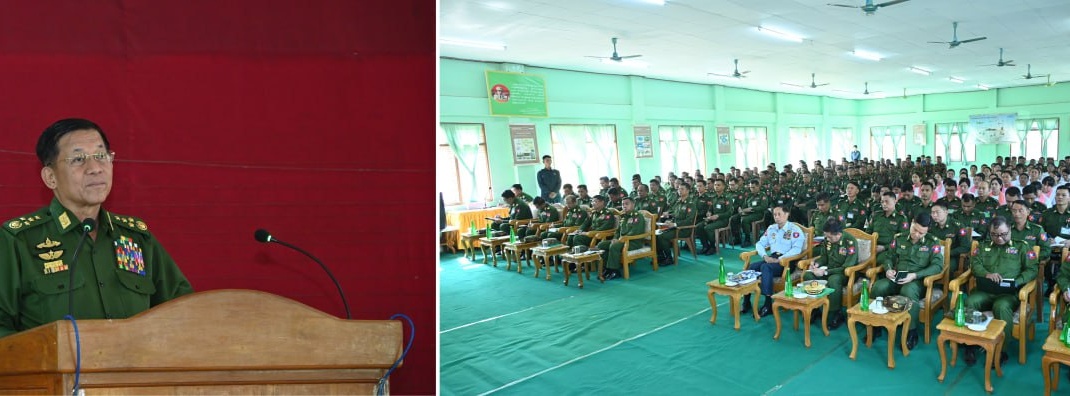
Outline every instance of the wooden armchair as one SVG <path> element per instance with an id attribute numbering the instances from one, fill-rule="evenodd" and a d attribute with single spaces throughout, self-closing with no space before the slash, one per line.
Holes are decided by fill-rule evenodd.
<path id="1" fill-rule="evenodd" d="M 941 241 L 944 259 L 943 268 L 941 273 L 926 277 L 923 281 L 926 289 L 926 293 L 920 307 L 919 316 L 919 322 L 925 326 L 925 343 L 928 344 L 931 340 L 931 332 L 934 325 L 934 321 L 938 321 L 942 318 L 937 316 L 936 312 L 943 309 L 948 298 L 948 292 L 947 290 L 950 278 L 950 259 L 951 239 L 945 239 Z"/>
<path id="2" fill-rule="evenodd" d="M 648 257 L 652 260 L 652 267 L 655 272 L 658 268 L 658 264 L 656 250 L 656 233 L 657 227 L 656 223 L 657 215 L 644 210 L 638 211 L 645 218 L 647 232 L 641 235 L 627 236 L 621 237 L 620 240 L 623 244 L 622 261 L 623 275 L 626 280 L 630 278 L 629 265 L 640 259 Z M 630 245 L 636 243 L 644 244 L 648 243 L 648 245 L 635 250 L 629 250 Z"/>
<path id="3" fill-rule="evenodd" d="M 1060 327 L 1056 325 L 1062 321 L 1068 305 L 1061 296 L 1063 291 L 1057 288 L 1049 295 L 1050 312 L 1049 327 L 1048 325 L 1049 332 L 1055 331 Z M 1066 263 L 1070 254 L 1070 249 L 1063 248 L 1061 255 L 1061 262 Z"/>
<path id="4" fill-rule="evenodd" d="M 956 278 L 964 272 L 969 269 L 970 265 L 970 254 L 973 250 L 973 246 L 971 243 L 971 250 L 966 254 L 960 255 L 957 263 L 957 267 L 952 270 L 951 275 L 952 278 Z M 968 234 L 972 236 L 973 228 L 971 227 L 967 229 Z"/>
<path id="5" fill-rule="evenodd" d="M 861 295 L 861 284 L 858 280 L 860 276 L 865 276 L 867 270 L 876 266 L 876 252 L 878 233 L 868 234 L 859 229 L 853 228 L 848 228 L 844 231 L 856 239 L 857 244 L 858 264 L 845 269 L 845 274 L 847 281 L 843 295 L 844 306 L 847 308 L 853 307 L 860 299 Z M 872 288 L 872 281 L 868 284 Z"/>
<path id="6" fill-rule="evenodd" d="M 672 242 L 674 252 L 674 256 L 678 261 L 680 257 L 680 248 L 679 241 L 686 243 L 693 255 L 693 259 L 697 260 L 697 253 L 695 245 L 695 232 L 696 224 L 698 220 L 698 216 L 695 216 L 695 219 L 688 225 L 677 225 L 675 229 L 668 232 L 675 232 Z M 690 236 L 682 237 L 681 232 L 685 233 L 688 231 L 690 232 Z"/>
<path id="7" fill-rule="evenodd" d="M 1012 328 L 1012 336 L 1019 341 L 1019 364 L 1025 364 L 1026 358 L 1026 341 L 1035 339 L 1035 332 L 1036 322 L 1030 310 L 1037 310 L 1035 295 L 1038 281 L 1034 279 L 1023 286 L 1018 290 L 1019 307 L 1016 312 L 1018 318 L 1012 323 L 1008 323 Z M 958 292 L 972 290 L 976 283 L 976 277 L 972 276 L 972 271 L 968 269 L 949 283 L 950 301 L 952 307 L 957 306 Z M 1039 246 L 1033 246 L 1034 253 L 1039 255 Z M 1058 308 L 1053 306 L 1052 318 L 1055 319 L 1055 312 Z M 1049 325 L 1049 330 L 1054 324 L 1054 320 Z M 977 247 L 977 242 L 973 241 L 973 247 Z M 1053 293 L 1054 296 L 1059 293 Z"/>
<path id="8" fill-rule="evenodd" d="M 783 290 L 783 280 L 792 262 L 811 258 L 813 246 L 814 228 L 809 227 L 805 227 L 798 223 L 792 223 L 802 229 L 805 236 L 805 240 L 802 252 L 796 255 L 780 257 L 779 264 L 784 267 L 784 272 L 778 277 L 774 279 L 774 291 L 778 291 Z M 743 270 L 748 270 L 751 259 L 757 255 L 757 251 L 748 251 L 740 254 L 740 259 L 743 263 Z M 791 274 L 793 283 L 801 279 L 802 276 L 800 271 L 795 271 Z"/>

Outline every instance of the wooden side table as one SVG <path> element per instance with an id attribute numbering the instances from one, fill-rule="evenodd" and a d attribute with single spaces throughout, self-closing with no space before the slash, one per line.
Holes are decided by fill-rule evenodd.
<path id="1" fill-rule="evenodd" d="M 510 270 L 513 259 L 517 261 L 518 268 L 517 272 L 522 274 L 522 269 L 523 267 L 520 256 L 525 252 L 541 244 L 541 241 L 525 242 L 519 240 L 515 243 L 508 243 L 503 244 L 503 255 L 507 262 L 507 266 L 506 270 Z M 528 264 L 531 267 L 531 255 L 529 254 L 527 258 Z"/>
<path id="2" fill-rule="evenodd" d="M 532 260 L 534 261 L 535 269 L 535 277 L 539 277 L 539 272 L 544 266 L 546 270 L 546 280 L 551 281 L 550 260 L 568 251 L 570 247 L 563 245 L 556 245 L 545 248 L 539 247 L 532 248 Z M 555 271 L 559 271 L 558 266 L 554 266 Z"/>
<path id="3" fill-rule="evenodd" d="M 985 372 L 985 390 L 989 393 L 994 392 L 991 383 L 991 371 L 993 365 L 998 376 L 1002 377 L 1002 370 L 999 357 L 1002 351 L 1002 345 L 1005 336 L 1003 332 L 1006 322 L 1002 320 L 993 319 L 985 330 L 980 332 L 971 330 L 965 327 L 957 327 L 953 318 L 944 318 L 937 327 L 941 332 L 937 340 L 937 344 L 941 360 L 941 372 L 937 379 L 940 383 L 945 379 L 947 368 L 947 363 L 944 344 L 946 342 L 950 343 L 952 352 L 951 359 L 951 367 L 955 365 L 956 361 L 958 344 L 974 345 L 982 347 L 986 352 L 986 356 L 984 368 Z"/>
<path id="4" fill-rule="evenodd" d="M 475 250 L 479 245 L 479 240 L 486 235 L 481 233 L 470 234 L 466 233 L 461 235 L 461 241 L 465 256 L 467 258 L 470 260 L 475 260 Z"/>
<path id="5" fill-rule="evenodd" d="M 495 252 L 496 248 L 508 242 L 510 237 L 508 236 L 499 236 L 501 237 L 486 238 L 484 237 L 479 239 L 480 249 L 483 255 L 484 263 L 487 263 L 487 252 L 485 248 L 489 248 L 493 259 L 493 265 L 497 268 L 497 256 Z"/>
<path id="6" fill-rule="evenodd" d="M 1059 332 L 1053 330 L 1049 335 L 1042 349 L 1046 352 L 1042 358 L 1042 367 L 1045 386 L 1045 396 L 1050 395 L 1051 391 L 1058 389 L 1060 364 L 1064 364 L 1070 366 L 1070 348 L 1066 347 L 1063 343 L 1059 341 Z"/>
<path id="7" fill-rule="evenodd" d="M 590 266 L 596 262 L 598 263 L 598 279 L 604 284 L 604 278 L 602 274 L 604 264 L 602 260 L 600 251 L 595 250 L 590 252 L 596 252 L 585 254 L 576 255 L 568 254 L 562 254 L 561 257 L 564 264 L 564 285 L 568 285 L 571 273 L 568 263 L 575 264 L 577 268 L 577 274 L 579 282 L 578 287 L 582 289 L 585 275 L 589 281 L 590 278 L 589 273 L 591 269 Z"/>
<path id="8" fill-rule="evenodd" d="M 710 323 L 715 325 L 717 316 L 717 305 L 714 297 L 716 294 L 729 296 L 730 302 L 730 311 L 734 319 L 734 329 L 738 331 L 740 327 L 741 298 L 746 295 L 751 294 L 753 299 L 760 296 L 760 282 L 757 280 L 747 284 L 735 286 L 728 286 L 720 284 L 717 280 L 705 283 L 708 287 L 708 297 L 712 312 Z M 760 319 L 757 309 L 752 309 L 753 317 L 757 323 Z"/>
<path id="9" fill-rule="evenodd" d="M 901 325 L 903 329 L 901 336 L 901 349 L 904 357 L 909 356 L 910 351 L 906 344 L 907 334 L 911 321 L 909 311 L 905 311 L 894 313 L 877 314 L 870 311 L 862 311 L 859 303 L 847 310 L 847 324 L 852 342 L 852 349 L 850 359 L 855 360 L 857 356 L 858 340 L 855 324 L 860 323 L 866 325 L 866 347 L 871 347 L 873 339 L 873 326 L 879 326 L 887 329 L 888 337 L 888 354 L 887 365 L 890 370 L 895 368 L 894 352 L 896 328 Z"/>
<path id="10" fill-rule="evenodd" d="M 776 331 L 773 338 L 778 341 L 781 331 L 781 323 L 779 311 L 781 308 L 798 312 L 793 312 L 793 328 L 798 331 L 799 321 L 799 315 L 802 314 L 805 326 L 804 331 L 804 344 L 808 349 L 811 345 L 810 328 L 812 311 L 819 307 L 823 307 L 822 316 L 822 330 L 825 336 L 829 336 L 829 331 L 827 327 L 827 322 L 829 307 L 829 302 L 827 296 L 814 298 L 810 297 L 797 298 L 785 296 L 783 290 L 772 296 L 773 300 L 772 309 L 776 324 Z"/>

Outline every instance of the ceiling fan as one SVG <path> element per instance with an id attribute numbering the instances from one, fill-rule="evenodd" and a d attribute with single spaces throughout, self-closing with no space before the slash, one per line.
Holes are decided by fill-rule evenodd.
<path id="1" fill-rule="evenodd" d="M 590 58 L 605 59 L 612 61 L 619 62 L 623 61 L 623 60 L 641 57 L 643 55 L 632 55 L 620 56 L 617 51 L 617 46 L 618 38 L 614 37 L 611 40 L 613 47 L 613 51 L 611 57 L 593 56 L 585 56 Z"/>
<path id="2" fill-rule="evenodd" d="M 1047 77 L 1048 82 L 1047 80 L 1046 86 L 1049 87 L 1053 86 L 1057 84 L 1057 82 L 1053 82 L 1051 79 L 1051 75 L 1049 74 Z"/>
<path id="3" fill-rule="evenodd" d="M 1011 60 L 1004 61 L 1003 56 L 1003 48 L 1000 48 L 1000 54 L 999 61 L 995 64 L 983 65 L 986 66 L 995 66 L 999 67 L 1010 66 L 1016 66 L 1013 62 L 1015 61 Z"/>
<path id="4" fill-rule="evenodd" d="M 829 3 L 826 5 L 833 6 L 849 8 L 857 8 L 862 10 L 867 15 L 873 15 L 879 8 L 899 4 L 910 0 L 895 0 L 884 2 L 885 3 L 874 4 L 872 0 L 866 0 L 864 5 L 855 5 L 845 4 Z"/>
<path id="5" fill-rule="evenodd" d="M 738 67 L 739 61 L 738 59 L 734 59 L 735 68 L 733 73 L 731 74 L 707 73 L 710 75 L 714 75 L 717 76 L 735 78 L 746 78 L 745 74 L 749 73 L 751 71 L 744 71 L 740 72 Z"/>
<path id="6" fill-rule="evenodd" d="M 863 93 L 865 95 L 882 93 L 884 91 L 869 91 L 868 88 L 868 82 L 865 82 L 865 89 Z"/>
<path id="7" fill-rule="evenodd" d="M 953 37 L 952 41 L 948 42 L 936 41 L 929 41 L 929 43 L 947 44 L 949 45 L 949 49 L 954 48 L 962 44 L 983 40 L 984 40 L 988 37 L 977 37 L 965 40 L 958 40 L 957 34 L 957 30 L 958 22 L 953 22 Z"/>
<path id="8" fill-rule="evenodd" d="M 1031 72 L 1031 64 L 1027 64 L 1027 73 L 1024 75 L 1022 75 L 1022 78 L 1028 80 L 1035 78 L 1048 77 L 1049 77 L 1049 84 L 1050 82 L 1050 75 L 1032 75 Z"/>
<path id="9" fill-rule="evenodd" d="M 819 84 L 816 83 L 816 73 L 811 73 L 812 80 L 810 85 L 801 85 L 789 83 L 782 83 L 782 84 L 790 86 L 792 86 L 800 88 L 817 88 L 817 87 L 829 85 L 829 83 L 825 83 Z"/>

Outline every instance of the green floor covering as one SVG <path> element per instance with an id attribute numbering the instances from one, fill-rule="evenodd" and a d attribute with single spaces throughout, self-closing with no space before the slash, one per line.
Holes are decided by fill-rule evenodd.
<path id="1" fill-rule="evenodd" d="M 482 264 L 482 256 L 473 263 L 458 253 L 440 255 L 440 355 L 441 393 L 446 395 L 507 394 L 530 395 L 556 394 L 803 395 L 832 394 L 901 395 L 983 395 L 982 353 L 976 366 L 968 367 L 960 359 L 943 384 L 935 380 L 941 367 L 933 330 L 933 344 L 920 342 L 907 358 L 896 352 L 896 370 L 886 368 L 886 336 L 867 349 L 862 343 L 857 361 L 848 359 L 852 343 L 845 325 L 825 337 L 816 325 L 812 329 L 812 348 L 803 346 L 803 331 L 790 328 L 790 313 L 782 316 L 784 330 L 779 341 L 771 339 L 776 327 L 771 315 L 756 323 L 751 316 L 743 317 L 740 331 L 733 330 L 726 298 L 718 297 L 719 313 L 717 324 L 711 324 L 705 282 L 716 278 L 716 256 L 700 256 L 697 262 L 686 252 L 680 264 L 653 271 L 646 259 L 633 268 L 631 278 L 600 283 L 593 277 L 579 290 L 574 275 L 569 286 L 564 286 L 562 273 L 554 273 L 551 281 L 534 277 L 534 268 L 525 266 L 523 274 L 505 270 L 504 261 L 498 267 Z M 1044 393 L 1040 364 L 1042 340 L 1047 336 L 1047 322 L 1037 325 L 1037 339 L 1027 343 L 1028 358 L 1025 366 L 1017 363 L 1017 340 L 1009 343 L 1011 359 L 1004 365 L 1004 377 L 992 376 L 996 394 L 1033 395 Z M 739 271 L 738 250 L 726 249 L 724 255 L 729 271 Z M 1070 389 L 1063 369 L 1062 393 Z"/>

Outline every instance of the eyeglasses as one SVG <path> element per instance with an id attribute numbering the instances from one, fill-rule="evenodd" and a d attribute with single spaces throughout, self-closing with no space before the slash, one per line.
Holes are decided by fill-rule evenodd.
<path id="1" fill-rule="evenodd" d="M 92 153 L 94 154 L 82 153 L 70 157 L 66 157 L 64 160 L 70 166 L 74 168 L 79 168 L 85 165 L 88 159 L 92 159 L 101 164 L 107 164 L 112 162 L 115 157 L 115 152 L 113 151 Z"/>
<path id="2" fill-rule="evenodd" d="M 990 233 L 990 234 L 993 239 L 998 238 L 1002 239 L 1006 239 L 1010 236 L 1010 232 L 1008 231 L 1009 232 L 999 233 Z"/>

